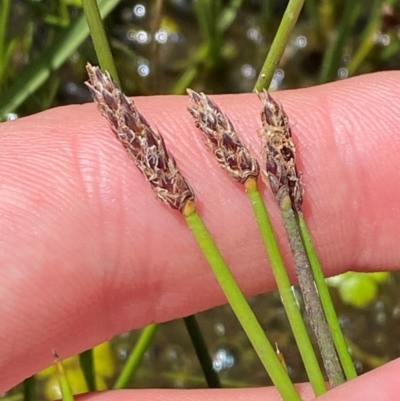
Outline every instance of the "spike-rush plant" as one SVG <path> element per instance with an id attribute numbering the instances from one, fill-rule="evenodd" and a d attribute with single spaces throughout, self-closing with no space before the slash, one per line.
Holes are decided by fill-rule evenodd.
<path id="1" fill-rule="evenodd" d="M 127 153 L 149 183 L 159 199 L 180 212 L 190 228 L 232 308 L 269 375 L 285 400 L 300 399 L 277 354 L 262 329 L 196 209 L 194 189 L 181 173 L 175 160 L 168 150 L 160 132 L 155 131 L 137 109 L 133 101 L 126 97 L 108 73 L 88 64 L 87 69 L 89 76 L 88 86 L 101 114 L 107 119 L 116 137 L 126 149 Z M 332 387 L 344 383 L 344 377 L 331 331 L 324 312 L 306 250 L 298 223 L 304 191 L 298 174 L 295 159 L 295 150 L 288 119 L 281 105 L 274 101 L 269 93 L 265 92 L 260 96 L 262 103 L 261 119 L 263 130 L 263 147 L 264 161 L 262 170 L 280 207 L 294 257 L 296 269 L 306 311 L 319 346 L 326 373 Z M 290 283 L 271 229 L 267 213 L 258 190 L 259 164 L 240 140 L 230 120 L 207 95 L 188 90 L 190 101 L 189 110 L 198 128 L 203 132 L 206 143 L 224 170 L 244 187 L 250 198 L 266 247 L 287 314 L 316 395 L 326 392 L 324 380 L 294 296 L 290 288 Z"/>

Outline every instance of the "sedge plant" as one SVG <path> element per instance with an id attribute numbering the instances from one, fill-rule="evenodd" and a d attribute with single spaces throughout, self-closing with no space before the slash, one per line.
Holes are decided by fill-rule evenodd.
<path id="1" fill-rule="evenodd" d="M 133 102 L 122 93 L 107 72 L 103 73 L 99 68 L 88 65 L 89 82 L 87 84 L 97 105 L 100 112 L 108 121 L 117 138 L 125 148 L 130 158 L 147 180 L 158 198 L 171 208 L 179 211 L 185 219 L 200 247 L 227 299 L 258 355 L 262 363 L 284 400 L 293 401 L 300 400 L 299 395 L 250 307 L 196 209 L 194 192 L 187 180 L 183 177 L 178 168 L 175 160 L 168 151 L 162 136 L 152 128 L 136 108 Z"/>
<path id="2" fill-rule="evenodd" d="M 342 369 L 345 370 L 347 379 L 355 377 L 355 370 L 350 357 L 326 286 L 321 267 L 316 261 L 318 260 L 304 221 L 301 209 L 303 201 L 304 189 L 296 165 L 296 151 L 292 136 L 289 120 L 282 106 L 276 102 L 268 92 L 264 91 L 260 98 L 263 105 L 261 116 L 263 131 L 262 135 L 264 158 L 265 176 L 280 208 L 295 263 L 296 271 L 306 310 L 313 331 L 317 339 L 328 378 L 332 386 L 337 386 L 345 381 Z M 310 260 L 314 261 L 311 267 Z"/>
<path id="3" fill-rule="evenodd" d="M 113 80 L 118 84 L 120 82 L 110 47 L 104 28 L 99 8 L 96 0 L 81 0 L 90 30 L 94 46 L 101 68 L 108 71 Z M 218 375 L 212 366 L 212 361 L 194 314 L 184 318 L 185 325 L 195 350 L 197 356 L 205 377 L 208 387 L 213 388 L 217 388 L 221 387 Z M 113 388 L 122 388 L 127 385 L 128 381 L 136 370 L 144 354 L 154 337 L 157 331 L 157 325 L 152 324 L 145 328 L 141 334 L 138 342 L 133 349 L 123 369 Z M 88 384 L 94 383 L 91 379 L 93 376 L 93 365 L 86 364 L 84 371 Z M 85 354 L 90 354 L 91 350 L 87 350 Z"/>
<path id="4" fill-rule="evenodd" d="M 316 395 L 321 394 L 326 391 L 325 382 L 314 351 L 312 344 L 292 290 L 290 281 L 269 220 L 268 214 L 258 189 L 257 181 L 260 171 L 259 164 L 239 138 L 233 125 L 228 116 L 223 113 L 215 102 L 203 93 L 197 93 L 192 90 L 187 90 L 191 100 L 189 110 L 194 119 L 195 124 L 204 135 L 207 147 L 211 150 L 220 166 L 226 171 L 229 176 L 241 184 L 248 195 L 263 239 L 280 295 L 309 378 Z"/>

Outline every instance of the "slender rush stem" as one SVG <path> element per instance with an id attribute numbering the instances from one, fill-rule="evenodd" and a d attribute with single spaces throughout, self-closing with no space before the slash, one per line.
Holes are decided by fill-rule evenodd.
<path id="1" fill-rule="evenodd" d="M 350 380 L 358 376 L 357 375 L 351 356 L 348 351 L 348 347 L 339 323 L 322 270 L 321 266 L 312 241 L 311 236 L 303 216 L 302 212 L 298 212 L 296 217 L 302 239 L 312 270 L 323 308 L 332 334 L 333 340 L 347 380 Z"/>
<path id="2" fill-rule="evenodd" d="M 98 5 L 96 0 L 82 0 L 82 4 L 92 38 L 96 54 L 100 65 L 103 70 L 107 70 L 116 82 L 120 85 L 117 71 L 106 34 L 104 28 Z"/>
<path id="3" fill-rule="evenodd" d="M 79 354 L 79 362 L 86 382 L 88 391 L 96 391 L 95 376 L 94 357 L 93 353 L 93 349 L 89 349 Z"/>
<path id="4" fill-rule="evenodd" d="M 213 368 L 213 364 L 206 344 L 196 319 L 195 315 L 190 315 L 183 319 L 188 332 L 195 350 L 197 357 L 199 361 L 208 386 L 210 388 L 221 388 L 221 384 L 217 372 Z"/>
<path id="5" fill-rule="evenodd" d="M 308 376 L 314 390 L 316 396 L 326 392 L 326 385 L 308 333 L 300 311 L 296 301 L 288 275 L 285 269 L 281 254 L 278 247 L 269 219 L 267 211 L 257 187 L 257 183 L 254 178 L 249 178 L 245 183 L 245 187 L 252 204 L 253 209 L 270 261 L 272 270 L 276 281 L 280 296 L 286 312 Z"/>
<path id="6" fill-rule="evenodd" d="M 279 27 L 269 51 L 267 57 L 261 70 L 254 88 L 254 91 L 261 91 L 264 89 L 268 89 L 272 80 L 273 76 L 278 65 L 290 36 L 296 23 L 303 6 L 305 0 L 290 0 L 283 16 Z"/>
<path id="7" fill-rule="evenodd" d="M 2 81 L 3 75 L 7 67 L 8 62 L 8 58 L 6 56 L 6 49 L 7 33 L 8 23 L 10 15 L 12 0 L 3 0 L 0 5 L 0 58 L 1 62 L 0 65 L 0 89 L 2 86 Z"/>
<path id="8" fill-rule="evenodd" d="M 37 399 L 36 394 L 36 379 L 35 375 L 34 375 L 27 378 L 23 381 L 23 401 L 32 401 Z"/>
<path id="9" fill-rule="evenodd" d="M 55 359 L 55 363 L 57 371 L 57 375 L 63 401 L 74 401 L 74 397 L 73 392 L 66 373 L 61 360 L 60 360 L 58 355 L 54 350 L 53 352 Z"/>
<path id="10" fill-rule="evenodd" d="M 126 362 L 122 370 L 113 387 L 115 389 L 121 389 L 126 387 L 133 374 L 136 370 L 142 359 L 144 354 L 148 348 L 149 345 L 153 339 L 159 326 L 156 324 L 150 324 L 142 330 L 140 336 Z"/>
<path id="11" fill-rule="evenodd" d="M 318 293 L 315 286 L 313 274 L 305 251 L 292 207 L 292 203 L 288 194 L 283 194 L 279 201 L 279 205 L 294 259 L 299 284 L 303 297 L 306 311 L 309 318 L 311 327 L 316 337 L 321 353 L 326 372 L 332 387 L 336 387 L 345 381 L 327 321 L 322 308 Z"/>
<path id="12" fill-rule="evenodd" d="M 383 0 L 375 0 L 369 13 L 369 21 L 361 35 L 361 40 L 359 45 L 356 51 L 352 54 L 351 58 L 347 67 L 348 75 L 351 76 L 355 74 L 360 66 L 362 66 L 366 58 L 377 44 L 375 38 L 376 32 L 380 30 L 380 26 L 382 22 L 382 14 L 381 9 Z"/>
<path id="13" fill-rule="evenodd" d="M 278 390 L 283 400 L 292 401 L 301 400 L 294 386 L 278 358 L 273 347 L 266 337 L 264 332 L 256 318 L 223 258 L 210 235 L 201 218 L 196 211 L 193 201 L 187 201 L 182 211 L 185 218 L 202 251 L 213 271 L 228 301 L 264 366 Z"/>
<path id="14" fill-rule="evenodd" d="M 353 28 L 362 8 L 361 8 L 364 2 L 359 0 L 345 2 L 345 6 L 336 37 L 331 42 L 324 55 L 320 72 L 319 82 L 324 83 L 335 80 L 337 76 L 338 70 L 341 63 L 341 60 L 345 44 L 349 37 L 352 28 Z"/>

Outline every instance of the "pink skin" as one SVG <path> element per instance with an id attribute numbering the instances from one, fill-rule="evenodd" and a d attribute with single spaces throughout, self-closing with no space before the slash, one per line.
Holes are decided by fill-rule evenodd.
<path id="1" fill-rule="evenodd" d="M 52 109 L 31 117 L 0 125 L 0 261 L 2 282 L 0 296 L 0 393 L 52 363 L 52 348 L 65 358 L 130 329 L 187 315 L 224 303 L 224 297 L 182 217 L 158 201 L 93 104 Z M 400 212 L 398 177 L 400 169 L 400 72 L 367 75 L 328 85 L 295 91 L 286 91 L 275 95 L 283 104 L 291 120 L 306 190 L 304 210 L 326 273 L 330 275 L 351 269 L 379 270 L 400 267 L 398 247 Z M 186 110 L 187 96 L 136 98 L 137 106 L 153 125 L 162 132 L 183 173 L 190 181 L 197 195 L 197 205 L 206 223 L 245 293 L 251 295 L 274 288 L 273 280 L 248 199 L 241 187 L 230 180 L 204 148 L 202 139 Z M 400 369 L 400 361 L 396 361 L 332 391 L 321 399 L 364 399 L 374 393 L 374 400 L 398 399 L 400 382 L 393 377 Z M 215 100 L 229 115 L 241 136 L 255 153 L 259 154 L 260 103 L 255 94 L 215 96 Z M 204 399 L 204 391 L 153 391 L 113 392 L 85 397 L 114 399 L 191 400 Z M 262 400 L 271 391 L 271 400 L 280 399 L 274 389 L 207 391 L 207 399 Z M 292 266 L 277 209 L 268 190 L 260 184 L 282 243 L 285 257 Z M 301 388 L 307 399 L 313 398 L 307 385 Z"/>

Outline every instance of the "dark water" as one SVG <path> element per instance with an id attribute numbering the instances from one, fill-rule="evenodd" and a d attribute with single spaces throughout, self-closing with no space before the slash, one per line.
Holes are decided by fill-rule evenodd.
<path id="1" fill-rule="evenodd" d="M 363 373 L 372 369 L 387 361 L 400 356 L 400 345 L 398 341 L 400 334 L 400 273 L 394 273 L 387 282 L 379 286 L 378 297 L 367 307 L 360 309 L 343 304 L 335 289 L 331 290 L 341 325 L 349 342 L 358 373 Z M 218 370 L 223 383 L 228 387 L 265 385 L 271 383 L 235 317 L 228 306 L 223 306 L 198 314 L 197 317 L 213 357 L 214 367 Z M 192 387 L 205 386 L 204 379 L 182 320 L 165 323 L 160 328 L 154 343 L 146 354 L 144 361 L 132 383 L 133 387 Z M 306 381 L 306 375 L 283 309 L 278 294 L 274 292 L 251 298 L 251 304 L 271 342 L 277 343 L 284 356 L 290 375 L 295 382 Z M 113 339 L 113 344 L 119 359 L 123 362 L 127 353 L 138 335 L 138 331 Z"/>

